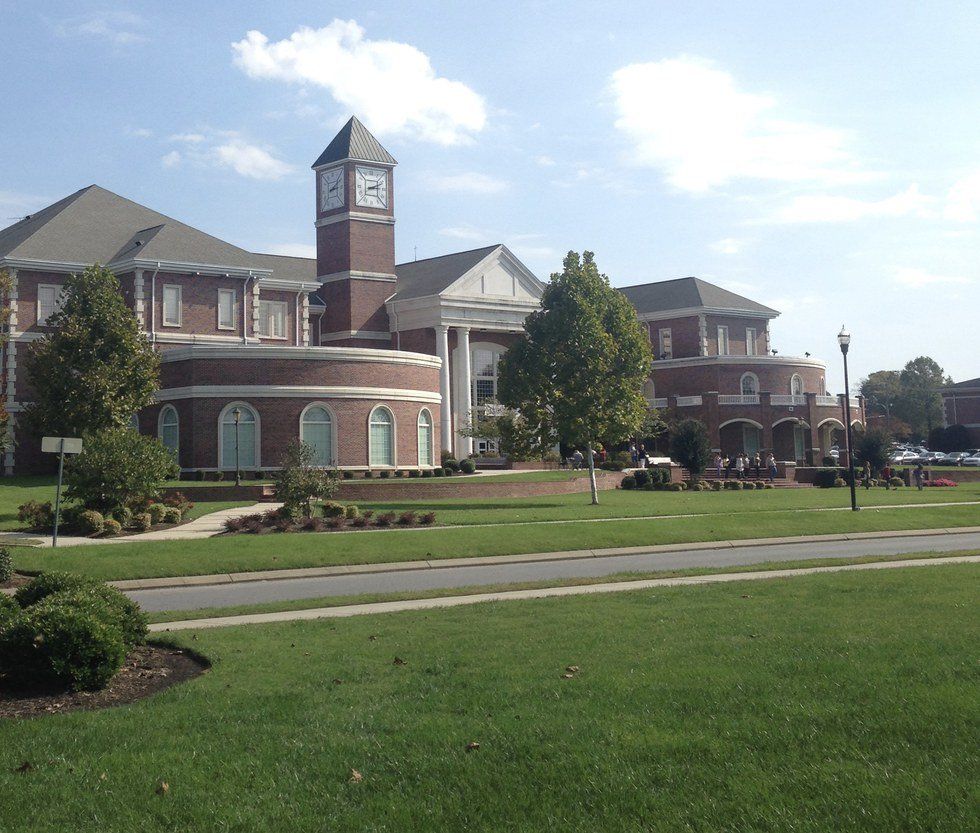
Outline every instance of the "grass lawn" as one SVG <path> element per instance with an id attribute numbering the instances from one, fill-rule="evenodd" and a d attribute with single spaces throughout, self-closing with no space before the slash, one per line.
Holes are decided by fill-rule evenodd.
<path id="1" fill-rule="evenodd" d="M 980 525 L 980 506 L 958 506 L 831 512 L 776 511 L 646 519 L 622 519 L 597 523 L 538 523 L 492 527 L 374 531 L 314 534 L 309 533 L 224 536 L 204 540 L 109 544 L 67 548 L 56 552 L 18 547 L 12 550 L 15 568 L 31 572 L 49 569 L 73 570 L 107 580 L 335 565 L 481 556 L 768 537 L 849 532 L 938 528 Z M 653 506 L 659 493 L 645 493 Z"/>
<path id="2" fill-rule="evenodd" d="M 359 594 L 354 596 L 328 596 L 188 610 L 161 611 L 147 612 L 149 622 L 156 623 L 261 613 L 303 610 L 370 603 L 464 595 L 561 586 L 576 586 L 640 580 L 702 575 L 717 573 L 746 573 L 782 569 L 792 569 L 929 558 L 943 558 L 980 555 L 980 549 L 943 552 L 931 551 L 907 554 L 845 558 L 818 558 L 795 561 L 776 561 L 720 568 L 712 567 L 649 571 L 626 571 L 603 576 L 581 577 L 535 581 L 476 585 L 441 589 Z"/>
<path id="3" fill-rule="evenodd" d="M 186 633 L 178 639 L 214 661 L 211 673 L 140 704 L 108 711 L 0 722 L 0 816 L 5 831 L 120 831 L 225 830 L 355 831 L 566 830 L 597 831 L 962 831 L 975 828 L 978 760 L 978 621 L 974 610 L 980 568 L 964 565 L 810 577 L 760 583 L 665 589 L 603 596 L 500 603 L 456 609 Z M 567 664 L 582 669 L 571 679 L 561 679 Z M 170 785 L 165 796 L 154 792 L 160 780 Z M 351 784 L 352 768 L 364 778 Z"/>

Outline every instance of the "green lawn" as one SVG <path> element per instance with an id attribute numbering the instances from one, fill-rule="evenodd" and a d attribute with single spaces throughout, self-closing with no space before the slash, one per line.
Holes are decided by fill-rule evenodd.
<path id="1" fill-rule="evenodd" d="M 14 548 L 14 567 L 33 572 L 48 569 L 72 570 L 108 580 L 347 564 L 380 563 L 420 559 L 437 559 L 705 541 L 863 531 L 906 530 L 980 525 L 980 508 L 976 505 L 869 510 L 858 513 L 781 511 L 647 519 L 624 519 L 594 523 L 534 523 L 510 526 L 312 534 L 308 533 L 224 536 L 204 540 L 106 544 L 50 550 Z"/>
<path id="2" fill-rule="evenodd" d="M 976 828 L 979 712 L 977 566 L 944 566 L 475 606 L 466 608 L 185 633 L 179 641 L 212 658 L 214 669 L 201 678 L 131 707 L 0 723 L 0 817 L 4 831 L 99 833 L 184 830 L 407 831 L 825 831 L 964 831 Z M 561 679 L 567 664 L 582 669 L 571 679 Z M 161 779 L 170 785 L 167 795 L 154 793 Z M 349 783 L 352 768 L 363 774 L 361 783 Z"/>

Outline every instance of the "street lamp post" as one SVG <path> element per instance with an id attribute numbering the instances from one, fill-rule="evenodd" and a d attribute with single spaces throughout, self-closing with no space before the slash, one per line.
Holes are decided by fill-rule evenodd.
<path id="1" fill-rule="evenodd" d="M 239 407 L 235 407 L 232 412 L 234 420 L 235 430 L 235 454 L 236 472 L 235 474 L 236 486 L 241 486 L 240 451 L 240 433 L 239 428 L 242 411 Z"/>
<path id="2" fill-rule="evenodd" d="M 852 431 L 850 407 L 849 385 L 847 355 L 851 336 L 843 326 L 838 336 L 838 342 L 843 356 L 845 388 L 844 399 L 844 406 L 846 426 L 845 432 L 848 460 L 851 502 L 852 511 L 858 511 L 856 496 L 855 472 L 854 468 Z"/>

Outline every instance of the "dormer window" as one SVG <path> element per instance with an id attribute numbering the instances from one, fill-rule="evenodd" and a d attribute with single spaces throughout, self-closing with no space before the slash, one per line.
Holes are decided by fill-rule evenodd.
<path id="1" fill-rule="evenodd" d="M 63 286 L 59 285 L 54 285 L 40 284 L 37 289 L 37 324 L 42 326 L 47 324 L 49 318 L 61 309 Z"/>

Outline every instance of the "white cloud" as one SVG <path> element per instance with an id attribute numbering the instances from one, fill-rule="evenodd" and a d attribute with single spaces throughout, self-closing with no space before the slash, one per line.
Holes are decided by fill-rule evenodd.
<path id="1" fill-rule="evenodd" d="M 968 284 L 974 282 L 969 278 L 961 276 L 936 274 L 920 268 L 912 267 L 902 267 L 894 270 L 894 277 L 896 281 L 906 286 L 915 288 L 937 284 Z"/>
<path id="2" fill-rule="evenodd" d="M 489 239 L 485 232 L 470 226 L 460 226 L 458 227 L 447 227 L 439 230 L 440 235 L 457 239 L 477 241 Z"/>
<path id="3" fill-rule="evenodd" d="M 371 40 L 365 37 L 365 30 L 354 21 L 336 19 L 321 29 L 300 28 L 286 39 L 271 43 L 263 32 L 252 30 L 240 41 L 232 44 L 235 64 L 251 77 L 325 87 L 337 102 L 356 114 L 374 131 L 380 134 L 404 134 L 447 145 L 463 142 L 485 127 L 487 115 L 484 99 L 464 83 L 437 76 L 427 55 L 411 45 L 387 40 Z"/>
<path id="4" fill-rule="evenodd" d="M 744 245 L 744 241 L 734 238 L 724 238 L 710 244 L 709 248 L 718 253 L 728 255 L 738 254 L 742 249 Z"/>
<path id="5" fill-rule="evenodd" d="M 543 154 L 536 157 L 536 163 L 543 167 L 549 167 L 557 165 L 555 161 L 552 157 Z"/>
<path id="6" fill-rule="evenodd" d="M 909 216 L 927 217 L 932 215 L 935 198 L 922 194 L 917 185 L 912 185 L 904 191 L 889 197 L 878 200 L 868 200 L 823 194 L 798 196 L 759 222 L 792 223 L 817 223 L 850 222 L 872 218 L 889 218 Z"/>
<path id="7" fill-rule="evenodd" d="M 186 133 L 182 133 L 172 134 L 168 139 L 169 141 L 174 142 L 190 144 L 199 144 L 204 142 L 206 138 L 203 134 L 194 132 L 190 132 Z"/>
<path id="8" fill-rule="evenodd" d="M 161 163 L 164 167 L 171 168 L 178 166 L 182 160 L 182 157 L 179 151 L 173 150 L 161 157 Z"/>
<path id="9" fill-rule="evenodd" d="M 151 129 L 139 127 L 136 128 L 130 127 L 126 129 L 127 135 L 137 138 L 149 138 L 153 136 L 153 132 Z"/>
<path id="10" fill-rule="evenodd" d="M 848 134 L 841 130 L 790 119 L 781 113 L 779 101 L 771 95 L 741 91 L 733 76 L 705 60 L 688 55 L 672 59 L 627 65 L 612 74 L 611 87 L 617 116 L 615 126 L 632 142 L 634 162 L 660 169 L 673 186 L 687 191 L 703 192 L 737 179 L 746 179 L 831 184 L 868 179 L 868 174 L 861 171 L 848 150 Z"/>
<path id="11" fill-rule="evenodd" d="M 476 172 L 465 172 L 459 174 L 433 175 L 425 180 L 426 186 L 432 191 L 448 193 L 461 193 L 485 195 L 501 193 L 509 187 L 509 182 L 484 174 Z"/>
<path id="12" fill-rule="evenodd" d="M 86 17 L 77 17 L 62 21 L 56 26 L 55 31 L 59 36 L 68 38 L 83 37 L 93 37 L 105 39 L 117 45 L 129 45 L 146 41 L 146 36 L 137 31 L 144 25 L 143 19 L 137 15 L 127 11 L 118 10 L 116 11 L 106 11 Z"/>
<path id="13" fill-rule="evenodd" d="M 265 248 L 265 253 L 308 258 L 316 258 L 317 253 L 315 244 L 289 243 L 283 243 L 281 244 L 273 244 Z"/>
<path id="14" fill-rule="evenodd" d="M 980 218 L 980 171 L 977 171 L 956 182 L 948 191 L 944 215 L 948 219 L 959 222 L 973 222 Z"/>
<path id="15" fill-rule="evenodd" d="M 219 164 L 233 169 L 237 173 L 245 177 L 264 180 L 276 180 L 293 171 L 293 167 L 272 156 L 268 151 L 239 139 L 235 139 L 217 146 L 212 151 Z"/>

